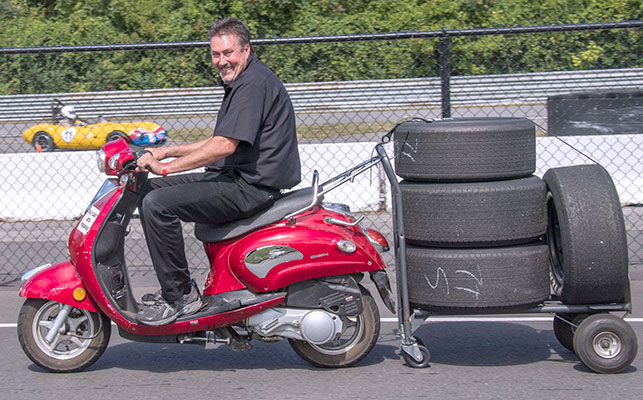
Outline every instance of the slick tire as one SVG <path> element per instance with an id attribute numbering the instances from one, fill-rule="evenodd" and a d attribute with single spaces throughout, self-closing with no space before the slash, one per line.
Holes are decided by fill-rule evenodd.
<path id="1" fill-rule="evenodd" d="M 43 131 L 38 131 L 34 136 L 32 143 L 35 150 L 37 151 L 39 150 L 43 152 L 51 152 L 55 150 L 56 146 L 53 137 L 47 133 Z"/>
<path id="2" fill-rule="evenodd" d="M 125 139 L 128 143 L 132 143 L 130 137 L 123 132 L 121 131 L 116 130 L 114 131 L 113 131 L 108 135 L 106 139 L 106 143 L 121 138 Z"/>
<path id="3" fill-rule="evenodd" d="M 547 226 L 546 199 L 546 187 L 543 181 L 534 175 L 527 178 L 500 181 L 464 183 L 440 183 L 432 184 L 404 181 L 400 183 L 403 205 L 403 216 L 407 242 L 414 245 L 440 247 L 486 247 L 525 243 L 533 241 L 545 234 Z"/>
<path id="4" fill-rule="evenodd" d="M 533 306 L 547 299 L 550 293 L 548 255 L 548 247 L 540 242 L 534 242 L 527 245 L 478 249 L 446 249 L 409 246 L 406 251 L 409 295 L 410 302 L 414 307 L 438 312 L 473 313 L 485 313 L 497 311 L 507 311 Z"/>
<path id="5" fill-rule="evenodd" d="M 472 118 L 426 122 L 409 122 L 399 125 L 394 132 L 394 141 L 396 160 L 395 167 L 397 175 L 407 180 L 429 182 L 446 182 L 499 180 L 526 177 L 534 173 L 536 164 L 535 127 L 531 120 L 519 118 Z"/>
<path id="6" fill-rule="evenodd" d="M 546 239 L 550 248 L 552 269 L 552 285 L 555 292 L 565 304 L 601 304 L 623 301 L 628 287 L 628 257 L 627 238 L 622 210 L 616 189 L 608 172 L 599 165 L 593 164 L 549 169 L 543 177 L 548 189 L 548 227 Z"/>

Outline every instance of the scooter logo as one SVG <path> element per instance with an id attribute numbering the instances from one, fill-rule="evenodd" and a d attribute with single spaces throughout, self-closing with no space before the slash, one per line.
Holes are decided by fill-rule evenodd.
<path id="1" fill-rule="evenodd" d="M 96 207 L 91 207 L 84 216 L 81 220 L 78 226 L 78 231 L 85 235 L 89 232 L 89 230 L 97 218 L 100 212 Z"/>

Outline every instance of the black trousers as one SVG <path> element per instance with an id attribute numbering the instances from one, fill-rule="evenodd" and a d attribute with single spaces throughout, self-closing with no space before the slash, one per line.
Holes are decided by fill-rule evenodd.
<path id="1" fill-rule="evenodd" d="M 160 283 L 164 299 L 169 302 L 174 302 L 190 290 L 190 275 L 185 253 L 181 222 L 215 223 L 224 223 L 245 218 L 271 206 L 279 195 L 279 190 L 249 184 L 234 171 L 217 172 L 207 171 L 203 173 L 177 174 L 162 178 L 150 179 L 139 188 L 140 195 L 139 210 L 146 239 L 153 265 Z"/>

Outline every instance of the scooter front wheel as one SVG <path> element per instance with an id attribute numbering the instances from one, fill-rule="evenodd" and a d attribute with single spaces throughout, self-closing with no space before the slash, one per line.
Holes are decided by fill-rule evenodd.
<path id="1" fill-rule="evenodd" d="M 344 330 L 341 336 L 335 340 L 321 345 L 316 345 L 301 340 L 289 339 L 289 343 L 295 352 L 304 360 L 317 367 L 328 368 L 349 367 L 360 361 L 371 351 L 378 339 L 380 328 L 380 317 L 376 303 L 368 291 L 360 286 L 362 294 L 363 309 L 362 313 L 355 316 L 341 317 L 344 325 Z"/>
<path id="2" fill-rule="evenodd" d="M 50 372 L 74 372 L 82 370 L 93 364 L 102 354 L 108 345 L 111 334 L 111 327 L 109 319 L 104 315 L 77 308 L 71 309 L 58 330 L 49 342 L 47 338 L 56 318 L 64 308 L 63 304 L 42 299 L 27 299 L 20 310 L 18 321 L 18 339 L 25 353 L 36 365 Z"/>

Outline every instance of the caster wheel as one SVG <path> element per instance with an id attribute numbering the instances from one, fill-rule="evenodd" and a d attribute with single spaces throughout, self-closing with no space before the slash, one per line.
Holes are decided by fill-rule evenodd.
<path id="1" fill-rule="evenodd" d="M 412 368 L 425 368 L 429 366 L 430 360 L 430 353 L 428 349 L 420 338 L 416 338 L 417 345 L 422 357 L 420 361 L 417 360 L 407 353 L 402 350 L 401 354 L 406 364 Z"/>
<path id="2" fill-rule="evenodd" d="M 575 332 L 573 341 L 575 351 L 583 364 L 595 372 L 608 374 L 620 372 L 629 366 L 635 359 L 638 349 L 637 337 L 630 325 L 622 319 L 609 314 L 596 314 L 588 317 L 581 322 Z"/>
<path id="3" fill-rule="evenodd" d="M 556 314 L 553 323 L 553 330 L 556 337 L 560 344 L 567 349 L 574 352 L 573 342 L 574 334 L 578 326 L 589 314 L 580 314 L 576 315 L 570 314 Z"/>

